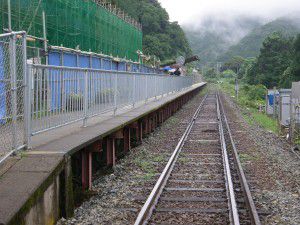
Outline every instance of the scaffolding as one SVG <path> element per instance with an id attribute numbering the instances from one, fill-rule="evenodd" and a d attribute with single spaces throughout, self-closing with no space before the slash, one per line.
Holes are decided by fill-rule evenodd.
<path id="1" fill-rule="evenodd" d="M 52 45 L 76 49 L 80 49 L 84 51 L 91 51 L 128 59 L 135 61 L 139 61 L 138 50 L 142 50 L 142 36 L 141 25 L 115 6 L 104 0 L 17 0 L 11 0 L 11 30 L 22 30 L 33 36 L 42 38 L 44 37 L 43 28 L 43 12 L 44 10 L 46 20 L 45 24 L 48 43 Z M 1 15 L 0 20 L 2 31 L 7 31 L 9 26 L 8 13 L 8 0 L 3 0 L 0 4 L 0 11 Z M 43 43 L 38 41 L 34 41 L 28 44 L 33 47 L 43 48 Z"/>

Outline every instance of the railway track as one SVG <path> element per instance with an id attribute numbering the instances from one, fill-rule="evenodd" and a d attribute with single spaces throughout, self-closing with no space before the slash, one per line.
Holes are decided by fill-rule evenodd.
<path id="1" fill-rule="evenodd" d="M 221 102 L 218 93 L 211 93 L 206 95 L 197 109 L 163 171 L 138 215 L 135 224 L 213 224 L 260 224 L 259 218 L 244 174 L 242 169 L 224 110 Z"/>

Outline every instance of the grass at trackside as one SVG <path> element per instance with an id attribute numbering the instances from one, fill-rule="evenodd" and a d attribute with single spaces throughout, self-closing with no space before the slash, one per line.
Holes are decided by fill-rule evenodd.
<path id="1" fill-rule="evenodd" d="M 279 131 L 279 129 L 278 124 L 276 120 L 270 117 L 263 113 L 261 113 L 254 109 L 250 109 L 250 115 L 248 115 L 248 119 L 245 120 L 250 124 L 254 124 L 255 121 L 259 125 L 266 130 L 270 131 L 274 133 L 278 133 Z"/>
<path id="2" fill-rule="evenodd" d="M 235 93 L 234 84 L 230 83 L 225 79 L 220 83 L 218 84 L 219 88 L 232 97 L 242 110 L 243 114 L 243 117 L 249 125 L 257 124 L 266 130 L 275 133 L 279 133 L 279 126 L 276 120 L 268 116 L 264 113 L 263 112 L 259 112 L 258 107 L 259 109 L 259 105 L 264 105 L 264 101 L 263 99 L 258 101 L 249 101 L 248 98 L 247 94 L 240 91 L 238 100 L 235 99 Z"/>

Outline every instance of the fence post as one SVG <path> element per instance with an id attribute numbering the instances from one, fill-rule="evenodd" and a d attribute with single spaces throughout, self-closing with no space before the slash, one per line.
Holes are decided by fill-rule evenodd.
<path id="1" fill-rule="evenodd" d="M 115 71 L 114 76 L 114 116 L 116 115 L 117 107 L 117 99 L 118 95 L 117 94 L 118 90 L 117 85 L 118 87 L 117 77 L 118 79 L 117 74 Z"/>
<path id="2" fill-rule="evenodd" d="M 32 130 L 31 123 L 32 107 L 32 103 L 31 98 L 32 100 L 32 83 L 33 71 L 32 64 L 28 64 L 27 66 L 26 81 L 27 83 L 25 87 L 25 110 L 25 133 L 25 140 L 27 148 L 28 149 L 32 148 L 31 143 L 31 138 Z"/>
<path id="3" fill-rule="evenodd" d="M 64 80 L 64 70 L 62 69 L 60 69 L 59 76 L 59 82 L 61 86 L 61 96 L 59 97 L 57 97 L 57 105 L 56 107 L 58 111 L 59 109 L 59 108 L 61 105 L 61 110 L 62 112 L 66 111 L 66 98 Z M 64 67 L 64 53 L 62 49 L 60 52 L 60 66 Z M 59 105 L 59 101 L 60 102 L 60 106 Z M 61 100 L 58 99 L 61 98 Z"/>
<path id="4" fill-rule="evenodd" d="M 170 79 L 169 85 L 166 86 L 165 84 L 166 90 L 166 96 L 168 96 L 170 91 L 170 87 L 172 84 L 172 79 Z M 168 82 L 168 81 L 167 80 L 167 82 Z"/>
<path id="5" fill-rule="evenodd" d="M 87 68 L 84 72 L 84 114 L 83 127 L 86 127 L 87 126 L 88 110 L 88 72 Z"/>
<path id="6" fill-rule="evenodd" d="M 135 107 L 135 103 L 136 89 L 136 76 L 137 75 L 133 74 L 133 96 L 132 100 L 133 108 Z"/>
<path id="7" fill-rule="evenodd" d="M 145 83 L 145 87 L 146 93 L 145 104 L 148 100 L 148 81 L 147 77 L 148 79 L 147 75 L 145 75 L 146 80 Z"/>
<path id="8" fill-rule="evenodd" d="M 12 120 L 12 145 L 14 150 L 17 150 L 18 146 L 17 145 L 17 86 L 16 81 L 17 83 L 16 68 L 16 34 L 12 32 L 12 36 L 10 36 L 10 43 L 9 47 L 10 53 L 10 69 L 11 95 L 11 100 Z"/>
<path id="9" fill-rule="evenodd" d="M 154 80 L 155 78 L 155 83 L 154 81 L 155 87 L 155 100 L 157 100 L 157 94 L 158 96 L 157 91 L 157 86 L 158 84 L 157 79 L 157 75 L 155 75 Z"/>
<path id="10" fill-rule="evenodd" d="M 27 53 L 26 32 L 22 37 L 22 44 L 23 50 L 22 48 L 23 54 L 23 70 L 24 90 L 24 129 L 25 127 L 24 133 L 25 147 L 28 149 L 32 148 L 31 147 L 31 87 L 32 69 L 32 65 L 30 64 L 29 63 L 27 67 Z"/>

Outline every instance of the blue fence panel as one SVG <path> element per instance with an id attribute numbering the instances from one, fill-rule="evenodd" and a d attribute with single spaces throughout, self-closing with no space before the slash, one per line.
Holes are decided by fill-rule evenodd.
<path id="1" fill-rule="evenodd" d="M 142 65 L 140 65 L 140 72 L 143 73 L 144 71 L 144 66 Z"/>
<path id="2" fill-rule="evenodd" d="M 147 73 L 147 69 L 149 69 L 143 65 L 142 65 L 141 69 L 142 73 Z"/>
<path id="3" fill-rule="evenodd" d="M 118 62 L 114 61 L 112 61 L 112 69 L 113 71 L 117 71 L 118 69 Z"/>
<path id="4" fill-rule="evenodd" d="M 76 94 L 78 93 L 78 83 L 73 81 L 77 78 L 75 78 L 73 73 L 71 72 L 64 72 L 63 77 L 63 91 L 65 94 L 67 98 L 67 102 L 68 101 L 69 95 L 73 93 Z M 77 67 L 77 55 L 72 53 L 63 53 L 63 66 L 72 67 Z"/>
<path id="5" fill-rule="evenodd" d="M 91 76 L 90 79 L 91 79 L 90 82 L 89 87 L 91 91 L 89 91 L 89 98 L 91 101 L 91 103 L 95 103 L 96 96 L 98 91 L 100 88 L 101 83 L 99 81 L 99 77 L 93 76 Z M 92 57 L 92 68 L 95 69 L 101 69 L 101 58 L 97 57 Z"/>
<path id="6" fill-rule="evenodd" d="M 132 64 L 131 67 L 132 72 L 139 72 L 139 65 L 135 64 Z"/>
<path id="7" fill-rule="evenodd" d="M 79 58 L 79 67 L 82 68 L 90 68 L 90 57 L 88 56 L 84 56 L 80 55 Z"/>
<path id="8" fill-rule="evenodd" d="M 69 53 L 63 53 L 63 66 L 72 67 L 77 67 L 77 56 L 75 54 Z"/>
<path id="9" fill-rule="evenodd" d="M 104 70 L 111 70 L 111 60 L 108 59 L 104 59 L 102 60 L 103 64 L 104 65 L 102 65 Z"/>
<path id="10" fill-rule="evenodd" d="M 50 65 L 59 66 L 61 65 L 60 54 L 59 52 L 49 52 L 48 57 L 48 64 Z"/>
<path id="11" fill-rule="evenodd" d="M 97 57 L 92 57 L 92 68 L 95 69 L 101 69 L 101 59 Z"/>
<path id="12" fill-rule="evenodd" d="M 119 62 L 118 65 L 118 71 L 126 71 L 126 63 L 124 62 Z"/>

